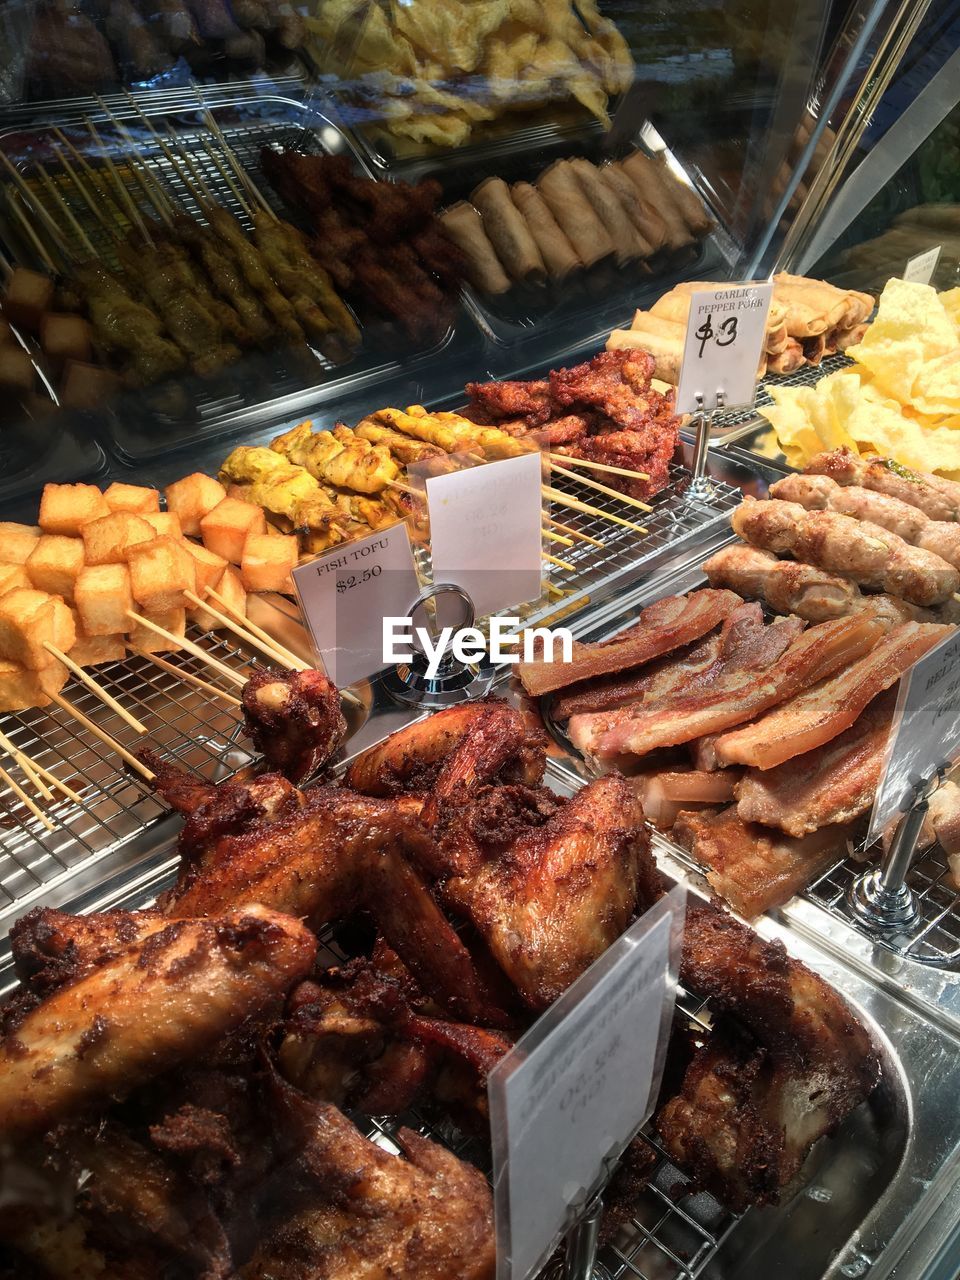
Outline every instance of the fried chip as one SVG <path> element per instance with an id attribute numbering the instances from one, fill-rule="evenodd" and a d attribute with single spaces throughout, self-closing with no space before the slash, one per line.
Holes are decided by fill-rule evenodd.
<path id="1" fill-rule="evenodd" d="M 926 363 L 946 354 L 960 345 L 956 330 L 933 287 L 892 278 L 885 287 L 880 299 L 877 315 L 861 342 L 848 348 L 847 355 L 871 371 L 878 387 L 895 398 L 906 400 L 910 389 Z"/>
<path id="2" fill-rule="evenodd" d="M 960 415 L 960 346 L 954 350 L 926 363 L 914 379 L 909 395 L 909 404 L 920 413 L 928 416 L 951 415 Z"/>

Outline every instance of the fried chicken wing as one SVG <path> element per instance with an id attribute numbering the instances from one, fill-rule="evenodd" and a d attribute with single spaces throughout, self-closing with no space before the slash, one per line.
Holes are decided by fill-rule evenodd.
<path id="1" fill-rule="evenodd" d="M 253 903 L 211 920 L 177 920 L 71 983 L 57 989 L 0 1041 L 0 1134 L 11 1137 L 50 1127 L 66 1114 L 130 1089 L 186 1058 L 201 1053 L 231 1029 L 278 998 L 313 966 L 317 940 L 300 922 Z"/>
<path id="2" fill-rule="evenodd" d="M 251 676 L 243 690 L 242 698 L 246 731 L 272 768 L 296 783 L 304 781 L 329 761 L 341 745 L 346 734 L 346 723 L 341 710 L 339 692 L 323 673 L 315 670 L 299 671 L 265 670 Z"/>

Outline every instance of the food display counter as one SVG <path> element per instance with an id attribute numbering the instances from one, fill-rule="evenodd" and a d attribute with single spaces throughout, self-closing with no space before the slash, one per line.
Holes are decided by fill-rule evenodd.
<path id="1" fill-rule="evenodd" d="M 651 1110 L 597 1154 L 597 1182 L 563 1188 L 565 1218 L 532 1274 L 575 1280 L 938 1279 L 959 1271 L 960 791 L 931 747 L 924 825 L 901 859 L 906 818 L 865 839 L 911 674 L 928 654 L 949 654 L 960 600 L 960 307 L 956 246 L 957 6 L 937 3 L 653 8 L 588 1 L 21 0 L 0 14 L 0 981 L 0 1275 L 30 1280 L 521 1279 L 507 1247 L 512 1142 L 496 1098 L 559 1009 L 573 1013 L 627 929 L 686 885 L 685 918 L 664 980 L 675 1011 L 651 1030 Z M 387 663 L 339 690 L 324 673 L 328 648 L 363 648 L 309 605 L 302 575 L 402 527 L 413 578 L 436 628 L 457 571 L 434 569 L 434 482 L 474 470 L 495 505 L 494 466 L 535 456 L 540 473 L 541 593 L 475 620 L 482 643 L 502 614 L 522 641 L 537 628 L 570 632 L 570 656 L 441 666 L 436 680 Z M 696 296 L 767 279 L 773 287 L 749 366 L 754 402 L 678 414 Z M 895 927 L 862 910 L 865 870 L 907 865 Z M 550 1064 L 589 1105 L 606 1088 L 601 1058 L 577 1075 L 570 1046 Z M 515 568 L 482 555 L 495 530 L 480 519 L 465 532 L 472 572 Z M 350 614 L 338 576 L 328 612 Z"/>

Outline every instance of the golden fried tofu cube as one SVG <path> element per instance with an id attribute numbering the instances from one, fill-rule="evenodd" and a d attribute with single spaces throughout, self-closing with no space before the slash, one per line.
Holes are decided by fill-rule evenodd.
<path id="1" fill-rule="evenodd" d="M 159 493 L 157 489 L 117 482 L 113 482 L 104 492 L 104 498 L 112 512 L 124 512 L 137 515 L 159 511 Z"/>
<path id="2" fill-rule="evenodd" d="M 92 354 L 92 333 L 90 323 L 79 315 L 49 312 L 42 317 L 40 324 L 40 340 L 44 351 L 54 362 L 62 362 L 71 359 L 82 362 L 90 362 Z"/>
<path id="3" fill-rule="evenodd" d="M 128 613 L 134 606 L 129 569 L 124 564 L 85 566 L 78 575 L 74 592 L 75 605 L 84 633 L 91 637 L 112 635 L 128 630 L 131 624 Z"/>
<path id="4" fill-rule="evenodd" d="M 3 391 L 23 394 L 31 391 L 36 380 L 36 368 L 28 352 L 18 345 L 9 344 L 0 346 L 0 387 Z"/>
<path id="5" fill-rule="evenodd" d="M 84 544 L 80 538 L 44 534 L 39 538 L 24 567 L 31 583 L 36 589 L 72 599 L 76 578 L 84 564 Z"/>
<path id="6" fill-rule="evenodd" d="M 153 541 L 156 536 L 155 531 L 145 518 L 125 512 L 114 512 L 109 515 L 91 521 L 83 526 L 81 534 L 87 564 L 94 565 L 125 563 L 131 548 Z"/>
<path id="7" fill-rule="evenodd" d="M 39 526 L 29 526 L 12 522 L 0 522 L 0 556 L 4 563 L 24 565 L 42 533 Z"/>
<path id="8" fill-rule="evenodd" d="M 191 541 L 186 540 L 182 543 L 195 562 L 197 579 L 197 594 L 202 598 L 207 588 L 217 588 L 229 563 L 224 558 L 210 551 L 202 545 Z"/>
<path id="9" fill-rule="evenodd" d="M 150 512 L 144 514 L 142 518 L 151 526 L 156 536 L 164 536 L 179 540 L 183 537 L 183 533 L 178 515 L 172 512 Z"/>
<path id="10" fill-rule="evenodd" d="M 0 598 L 0 655 L 36 671 L 42 670 L 56 660 L 45 647 L 47 643 L 67 653 L 76 640 L 74 619 L 69 607 L 57 596 L 30 588 L 21 588 L 9 592 Z"/>
<path id="11" fill-rule="evenodd" d="M 23 565 L 19 564 L 0 564 L 0 596 L 12 590 L 22 588 L 29 588 L 33 585 Z"/>
<path id="12" fill-rule="evenodd" d="M 187 476 L 169 485 L 165 490 L 167 509 L 179 516 L 183 532 L 188 535 L 200 536 L 201 530 L 200 520 L 226 497 L 226 490 L 219 481 L 203 473 L 198 472 Z"/>
<path id="13" fill-rule="evenodd" d="M 17 711 L 50 705 L 52 694 L 60 692 L 69 679 L 71 674 L 63 664 L 55 661 L 41 671 L 33 671 L 12 660 L 0 658 L 0 711 Z"/>
<path id="14" fill-rule="evenodd" d="M 293 593 L 294 589 L 291 571 L 298 562 L 298 541 L 296 536 L 277 536 L 266 533 L 250 535 L 244 547 L 241 564 L 241 577 L 245 591 L 272 591 Z"/>
<path id="15" fill-rule="evenodd" d="M 203 543 L 210 550 L 234 564 L 240 564 L 246 539 L 252 534 L 262 534 L 266 532 L 266 523 L 263 508 L 236 498 L 225 498 L 203 517 L 200 522 Z"/>
<path id="16" fill-rule="evenodd" d="M 61 407 L 79 410 L 99 410 L 122 390 L 123 382 L 116 373 L 100 366 L 69 358 L 65 364 L 59 394 Z"/>
<path id="17" fill-rule="evenodd" d="M 165 611 L 186 607 L 185 591 L 196 592 L 197 580 L 195 562 L 182 541 L 162 535 L 149 544 L 131 547 L 128 558 L 134 600 L 146 610 Z"/>
<path id="18" fill-rule="evenodd" d="M 219 595 L 242 617 L 246 617 L 246 593 L 243 587 L 240 574 L 234 566 L 227 566 L 216 589 Z M 205 609 L 194 608 L 190 615 L 192 621 L 203 631 L 212 631 L 223 627 L 222 623 Z M 220 606 L 218 602 L 213 603 L 224 616 L 231 616 L 229 610 Z"/>
<path id="19" fill-rule="evenodd" d="M 11 323 L 35 333 L 39 330 L 44 313 L 51 309 L 55 288 L 54 280 L 48 276 L 30 269 L 18 266 L 13 270 L 7 283 L 3 299 L 3 312 Z"/>
<path id="20" fill-rule="evenodd" d="M 122 634 L 111 634 L 99 636 L 90 636 L 78 630 L 77 638 L 69 655 L 74 661 L 85 668 L 102 665 L 111 662 L 121 661 L 126 656 L 126 637 Z"/>
<path id="21" fill-rule="evenodd" d="M 177 652 L 183 647 L 181 643 L 186 631 L 186 611 L 182 608 L 161 611 L 144 610 L 142 615 L 146 620 L 154 623 L 173 635 L 173 641 L 166 638 L 138 622 L 128 634 L 128 645 L 132 649 L 150 653 Z"/>
<path id="22" fill-rule="evenodd" d="M 90 521 L 110 514 L 110 509 L 101 492 L 96 486 L 84 484 L 47 484 L 44 488 L 40 505 L 39 524 L 43 532 L 68 536 L 78 536 L 83 525 Z"/>

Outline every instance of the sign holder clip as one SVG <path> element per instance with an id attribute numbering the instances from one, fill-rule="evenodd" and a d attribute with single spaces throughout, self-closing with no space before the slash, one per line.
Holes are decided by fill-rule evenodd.
<path id="1" fill-rule="evenodd" d="M 687 496 L 694 500 L 703 500 L 710 497 L 714 488 L 712 479 L 707 475 L 706 466 L 707 455 L 714 417 L 725 408 L 724 390 L 718 388 L 715 395 L 715 406 L 709 411 L 705 411 L 702 393 L 697 392 L 696 397 L 697 410 L 695 415 L 696 425 L 696 432 L 691 465 L 692 478 L 687 490 Z"/>
<path id="2" fill-rule="evenodd" d="M 879 931 L 908 930 L 918 921 L 920 910 L 917 895 L 906 883 L 906 877 L 912 864 L 921 830 L 928 812 L 928 797 L 943 781 L 946 768 L 942 767 L 930 778 L 916 784 L 911 805 L 898 824 L 895 834 L 878 867 L 867 870 L 857 877 L 848 891 L 849 906 L 858 921 L 870 929 Z"/>
<path id="3" fill-rule="evenodd" d="M 428 675 L 428 658 L 421 652 L 410 662 L 401 662 L 383 675 L 383 683 L 391 697 L 402 704 L 426 707 L 443 707 L 482 697 L 488 692 L 494 676 L 493 670 L 484 673 L 479 664 L 463 664 L 451 655 L 443 658 L 435 675 Z M 427 587 L 419 594 L 409 609 L 409 617 L 413 623 L 417 623 L 417 614 L 431 601 L 448 596 L 459 600 L 463 614 L 457 627 L 471 627 L 475 619 L 474 605 L 469 593 L 454 583 L 439 583 Z M 433 617 L 426 620 L 436 622 L 436 608 Z M 437 629 L 435 625 L 431 629 L 435 637 Z"/>

